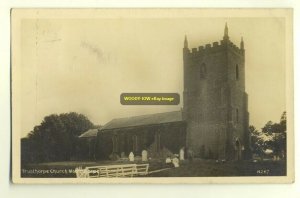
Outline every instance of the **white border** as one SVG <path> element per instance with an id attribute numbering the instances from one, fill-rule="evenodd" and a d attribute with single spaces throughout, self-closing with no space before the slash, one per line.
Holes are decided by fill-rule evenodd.
<path id="1" fill-rule="evenodd" d="M 64 197 L 104 196 L 111 197 L 149 197 L 153 198 L 154 194 L 160 197 L 216 197 L 220 196 L 225 197 L 274 197 L 299 197 L 300 192 L 299 171 L 296 170 L 296 183 L 287 185 L 222 185 L 163 185 L 62 185 L 12 185 L 9 180 L 10 158 L 10 116 L 9 85 L 10 81 L 9 77 L 10 51 L 10 9 L 13 7 L 42 7 L 46 8 L 61 7 L 159 7 L 237 7 L 258 8 L 275 7 L 279 8 L 283 7 L 294 8 L 294 54 L 300 54 L 299 46 L 295 45 L 300 41 L 296 35 L 300 35 L 300 28 L 299 24 L 300 18 L 300 1 L 294 0 L 280 1 L 282 0 L 236 0 L 232 1 L 228 0 L 211 1 L 159 1 L 153 0 L 145 1 L 137 0 L 133 1 L 119 0 L 102 1 L 80 0 L 26 0 L 0 0 L 0 77 L 1 81 L 0 86 L 0 150 L 1 157 L 0 164 L 0 193 L 1 197 L 30 197 L 34 198 L 43 196 L 43 198 Z M 295 94 L 295 103 L 294 107 L 295 111 L 295 143 L 300 140 L 297 131 L 299 127 L 299 119 L 298 114 L 300 110 L 298 103 L 299 99 L 299 79 L 300 75 L 299 70 L 299 57 L 294 56 Z M 295 151 L 295 167 L 299 167 L 299 158 L 300 149 L 296 144 Z"/>
<path id="2" fill-rule="evenodd" d="M 294 181 L 294 158 L 293 117 L 293 77 L 292 60 L 293 56 L 292 51 L 292 9 L 96 9 L 98 10 L 85 9 L 13 9 L 11 22 L 12 26 L 12 85 L 12 150 L 13 154 L 12 163 L 13 182 L 18 183 L 162 183 L 164 184 L 177 183 L 181 184 L 186 183 L 290 183 Z M 224 177 L 184 177 L 154 178 L 105 178 L 75 179 L 59 178 L 55 179 L 43 178 L 36 179 L 32 178 L 20 178 L 20 132 L 19 134 L 21 120 L 20 113 L 21 107 L 18 99 L 22 97 L 19 93 L 20 83 L 19 70 L 21 59 L 20 42 L 20 24 L 22 19 L 35 18 L 37 13 L 39 13 L 39 18 L 64 19 L 69 18 L 73 19 L 80 18 L 117 18 L 121 17 L 130 18 L 141 18 L 155 17 L 159 18 L 194 17 L 269 17 L 280 17 L 285 18 L 286 44 L 286 61 L 285 65 L 286 73 L 286 84 L 287 90 L 286 95 L 287 117 L 287 129 L 288 133 L 287 140 L 287 176 L 279 176 Z"/>

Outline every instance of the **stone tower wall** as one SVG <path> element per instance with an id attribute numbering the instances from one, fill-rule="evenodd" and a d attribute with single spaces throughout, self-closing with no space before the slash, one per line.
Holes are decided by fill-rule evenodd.
<path id="1" fill-rule="evenodd" d="M 189 50 L 187 46 L 187 40 L 183 49 L 184 69 L 184 109 L 183 107 L 184 118 L 187 122 L 187 146 L 194 151 L 195 155 L 205 158 L 224 159 L 232 159 L 236 158 L 236 144 L 240 144 L 240 150 L 247 145 L 248 131 L 247 93 L 245 93 L 245 67 L 244 50 L 237 47 L 227 39 L 223 39 L 220 43 L 214 42 L 212 46 L 210 44 Z"/>

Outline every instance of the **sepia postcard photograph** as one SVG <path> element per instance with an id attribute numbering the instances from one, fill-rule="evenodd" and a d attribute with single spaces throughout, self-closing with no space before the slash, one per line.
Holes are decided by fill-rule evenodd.
<path id="1" fill-rule="evenodd" d="M 293 81 L 293 9 L 11 9 L 11 102 L 12 124 L 12 182 L 19 183 L 180 183 L 292 183 L 294 179 Z"/>

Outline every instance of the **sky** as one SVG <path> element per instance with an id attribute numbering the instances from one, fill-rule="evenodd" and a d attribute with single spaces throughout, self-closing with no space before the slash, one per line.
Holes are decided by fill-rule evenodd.
<path id="1" fill-rule="evenodd" d="M 66 19 L 52 18 L 25 19 L 21 20 L 20 37 L 20 64 L 13 72 L 13 77 L 18 76 L 19 83 L 16 89 L 19 95 L 18 101 L 19 105 L 21 137 L 25 137 L 35 126 L 39 125 L 45 116 L 55 113 L 77 112 L 84 114 L 95 124 L 103 125 L 115 118 L 178 110 L 182 107 L 183 79 L 183 67 L 182 52 L 184 36 L 187 35 L 190 48 L 221 40 L 223 36 L 225 23 L 228 24 L 230 40 L 238 46 L 242 36 L 245 44 L 246 90 L 249 96 L 248 108 L 250 115 L 250 124 L 261 129 L 268 120 L 278 122 L 282 113 L 286 110 L 285 89 L 286 84 L 285 73 L 286 69 L 285 44 L 285 18 L 265 17 L 232 17 L 228 18 L 188 17 L 161 18 L 157 17 L 133 18 L 116 17 L 114 18 L 86 18 Z M 175 92 L 181 94 L 181 103 L 177 106 L 125 106 L 120 104 L 120 94 L 126 92 Z"/>

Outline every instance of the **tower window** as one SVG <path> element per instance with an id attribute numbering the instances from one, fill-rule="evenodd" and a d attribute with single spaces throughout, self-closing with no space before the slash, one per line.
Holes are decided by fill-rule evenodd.
<path id="1" fill-rule="evenodd" d="M 239 78 L 239 68 L 237 63 L 236 65 L 236 80 L 240 79 Z"/>
<path id="2" fill-rule="evenodd" d="M 207 72 L 205 63 L 202 63 L 200 67 L 200 78 L 202 79 L 206 77 L 206 72 Z"/>
<path id="3" fill-rule="evenodd" d="M 237 108 L 236 110 L 236 121 L 238 124 L 239 120 L 239 112 Z"/>

